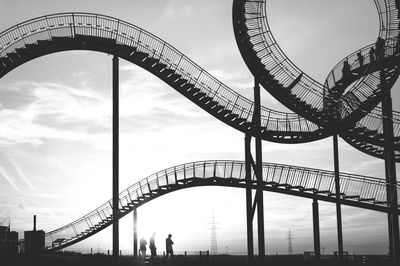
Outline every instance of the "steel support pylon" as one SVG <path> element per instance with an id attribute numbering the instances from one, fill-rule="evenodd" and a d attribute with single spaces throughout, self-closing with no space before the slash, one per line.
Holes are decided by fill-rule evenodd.
<path id="1" fill-rule="evenodd" d="M 342 223 L 341 206 L 340 201 L 341 197 L 340 192 L 340 186 L 339 165 L 339 161 L 338 140 L 338 136 L 335 132 L 335 134 L 333 134 L 333 141 L 334 159 L 334 163 L 335 183 L 336 205 L 337 227 L 338 249 L 338 259 L 339 265 L 342 265 L 344 261 L 343 254 L 343 242 Z"/>
<path id="2" fill-rule="evenodd" d="M 133 213 L 133 255 L 135 262 L 138 258 L 138 249 L 137 232 L 137 208 L 134 208 Z"/>
<path id="3" fill-rule="evenodd" d="M 261 114 L 260 91 L 259 83 L 255 79 L 254 92 L 254 109 L 252 122 L 255 138 L 255 145 L 256 161 L 254 162 L 251 152 L 251 141 L 252 137 L 250 134 L 246 134 L 245 139 L 245 150 L 246 172 L 246 200 L 247 222 L 247 234 L 248 256 L 249 260 L 253 260 L 254 256 L 253 237 L 253 220 L 256 208 L 257 210 L 258 247 L 258 256 L 260 261 L 264 261 L 265 259 L 264 213 L 263 201 L 263 188 L 262 165 L 262 140 L 260 135 L 261 129 Z M 256 192 L 253 203 L 252 192 L 252 188 L 255 183 L 256 185 Z M 252 168 L 256 177 L 256 181 L 252 180 Z"/>
<path id="4" fill-rule="evenodd" d="M 112 165 L 113 173 L 112 192 L 113 211 L 113 225 L 112 229 L 113 241 L 112 240 L 113 257 L 118 258 L 119 256 L 119 196 L 119 58 L 115 55 L 113 56 L 112 71 L 112 81 L 113 87 L 112 91 L 113 109 L 112 130 L 113 134 L 113 161 Z"/>
<path id="5" fill-rule="evenodd" d="M 389 245 L 389 255 L 392 259 L 393 265 L 400 265 L 400 253 L 399 232 L 398 207 L 397 184 L 396 169 L 394 147 L 393 120 L 391 90 L 390 88 L 386 86 L 386 75 L 383 69 L 380 72 L 381 85 L 382 91 L 382 116 L 384 140 L 385 167 L 387 199 L 389 208 L 388 217 Z"/>
<path id="6" fill-rule="evenodd" d="M 246 173 L 245 177 L 246 183 L 246 206 L 247 220 L 246 218 L 247 226 L 247 240 L 248 260 L 253 262 L 254 258 L 253 233 L 253 225 L 252 194 L 252 177 L 251 166 L 252 168 L 251 161 L 251 135 L 245 135 L 245 165 Z"/>
<path id="7" fill-rule="evenodd" d="M 313 219 L 313 227 L 314 247 L 315 260 L 319 262 L 321 258 L 320 247 L 320 236 L 319 217 L 319 210 L 318 201 L 317 199 L 313 199 L 312 207 Z"/>

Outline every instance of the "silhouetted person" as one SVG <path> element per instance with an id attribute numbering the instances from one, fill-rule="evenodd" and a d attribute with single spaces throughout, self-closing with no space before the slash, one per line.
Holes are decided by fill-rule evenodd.
<path id="1" fill-rule="evenodd" d="M 369 52 L 369 56 L 370 62 L 371 63 L 375 61 L 375 51 L 374 47 L 371 47 Z"/>
<path id="2" fill-rule="evenodd" d="M 348 61 L 347 57 L 343 63 L 342 74 L 342 78 L 344 79 L 349 77 L 351 73 L 350 72 L 350 66 L 348 62 Z"/>
<path id="3" fill-rule="evenodd" d="M 146 257 L 146 249 L 147 241 L 143 238 L 141 238 L 140 241 L 140 248 L 139 248 L 141 256 L 144 258 Z"/>
<path id="4" fill-rule="evenodd" d="M 171 238 L 172 236 L 170 233 L 166 239 L 166 261 L 167 259 L 169 254 L 171 255 L 171 259 L 173 259 L 173 250 L 172 246 L 174 243 Z"/>
<path id="5" fill-rule="evenodd" d="M 156 257 L 157 256 L 156 251 L 155 240 L 154 235 L 155 237 L 155 233 L 153 233 L 150 239 L 149 243 L 149 247 L 151 252 L 151 256 L 150 259 L 153 260 L 155 256 Z"/>
<path id="6" fill-rule="evenodd" d="M 378 37 L 376 42 L 375 45 L 375 56 L 377 60 L 384 58 L 384 53 L 385 53 L 384 49 L 385 47 L 385 40 L 380 37 Z"/>
<path id="7" fill-rule="evenodd" d="M 359 62 L 360 67 L 362 67 L 364 63 L 364 58 L 360 50 L 357 54 L 357 58 Z"/>

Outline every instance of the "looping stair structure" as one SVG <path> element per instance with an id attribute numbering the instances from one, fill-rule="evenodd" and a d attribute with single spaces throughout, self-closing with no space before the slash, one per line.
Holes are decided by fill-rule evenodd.
<path id="1" fill-rule="evenodd" d="M 318 140 L 337 134 L 360 151 L 379 158 L 384 158 L 385 137 L 383 133 L 382 110 L 378 105 L 381 99 L 382 87 L 391 88 L 399 76 L 399 15 L 400 0 L 375 0 L 380 22 L 379 43 L 368 45 L 347 56 L 329 72 L 323 84 L 315 80 L 301 70 L 285 55 L 276 42 L 268 25 L 266 0 L 233 0 L 233 26 L 236 39 L 241 55 L 256 80 L 273 96 L 294 113 L 277 112 L 262 105 L 261 110 L 261 128 L 253 123 L 255 103 L 239 94 L 218 80 L 171 45 L 150 33 L 130 23 L 104 15 L 85 13 L 62 13 L 39 17 L 19 24 L 0 33 L 0 78 L 19 66 L 36 58 L 58 52 L 73 50 L 90 50 L 115 55 L 147 70 L 207 112 L 224 123 L 248 135 L 279 143 L 304 143 Z M 263 190 L 337 203 L 339 197 L 340 204 L 384 212 L 390 211 L 387 193 L 388 188 L 398 193 L 400 186 L 398 182 L 393 186 L 383 179 L 340 173 L 340 195 L 336 194 L 334 172 L 286 165 L 262 163 L 262 184 Z M 119 194 L 119 219 L 138 207 L 160 196 L 180 189 L 198 186 L 211 186 L 245 187 L 245 163 L 236 161 L 203 161 L 179 165 L 163 170 L 140 181 Z M 111 225 L 114 219 L 111 199 L 88 214 L 69 224 L 46 234 L 48 250 L 62 249 L 89 237 Z M 395 160 L 400 163 L 400 112 L 393 112 Z M 252 172 L 253 186 L 259 185 Z M 370 53 L 372 47 L 378 52 Z"/>
<path id="2" fill-rule="evenodd" d="M 381 98 L 381 71 L 385 73 L 384 81 L 386 86 L 392 87 L 400 74 L 399 65 L 399 1 L 391 0 L 376 0 L 375 4 L 378 12 L 380 26 L 379 37 L 383 39 L 382 49 L 377 53 L 370 56 L 369 52 L 376 44 L 369 45 L 354 52 L 338 63 L 328 75 L 324 85 L 318 82 L 299 69 L 285 54 L 280 48 L 273 36 L 267 18 L 266 0 L 233 0 L 233 24 L 236 41 L 242 56 L 252 74 L 266 90 L 284 105 L 296 113 L 329 131 L 337 133 L 350 144 L 361 151 L 379 158 L 383 158 L 383 143 L 382 110 L 377 106 Z M 396 161 L 400 161 L 398 121 L 399 113 L 394 111 L 395 145 Z M 343 67 L 345 60 L 349 65 L 343 73 Z"/>
<path id="3" fill-rule="evenodd" d="M 120 219 L 134 209 L 160 196 L 181 189 L 202 186 L 219 186 L 243 188 L 246 186 L 245 177 L 246 173 L 245 162 L 237 161 L 224 160 L 219 161 L 206 161 L 192 162 L 175 166 L 158 172 L 136 183 L 123 191 L 119 195 Z M 336 202 L 334 172 L 330 171 L 279 164 L 263 163 L 263 190 L 331 202 Z M 104 229 L 112 223 L 112 200 L 109 200 L 94 210 L 75 221 L 56 230 L 46 233 L 46 242 L 48 250 L 54 250 L 61 249 L 80 241 Z M 340 194 L 341 204 L 378 211 L 387 211 L 386 188 L 386 182 L 382 179 L 345 173 L 340 174 L 341 189 Z M 257 186 L 256 177 L 252 171 L 253 186 Z M 55 239 L 63 239 L 56 245 L 51 245 Z M 400 190 L 400 182 L 395 189 Z"/>

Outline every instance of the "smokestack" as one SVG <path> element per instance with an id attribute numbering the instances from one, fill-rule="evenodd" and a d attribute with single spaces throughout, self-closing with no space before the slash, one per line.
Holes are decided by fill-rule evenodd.
<path id="1" fill-rule="evenodd" d="M 33 218 L 33 231 L 36 231 L 36 215 L 34 215 Z"/>

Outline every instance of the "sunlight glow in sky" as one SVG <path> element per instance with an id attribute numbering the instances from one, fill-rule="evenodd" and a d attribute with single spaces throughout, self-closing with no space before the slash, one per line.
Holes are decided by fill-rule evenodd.
<path id="1" fill-rule="evenodd" d="M 111 164 L 111 55 L 84 51 L 74 51 L 54 54 L 31 61 L 8 74 L 0 80 L 0 224 L 7 225 L 11 218 L 11 229 L 21 232 L 32 229 L 32 215 L 38 215 L 38 228 L 48 231 L 58 228 L 82 216 L 111 198 L 112 193 Z M 244 160 L 244 136 L 211 116 L 149 73 L 120 59 L 120 191 L 157 171 L 185 162 L 214 159 Z M 247 97 L 251 97 L 253 80 L 240 55 L 234 38 L 231 19 L 231 0 L 134 0 L 102 1 L 0 0 L 1 31 L 28 19 L 52 13 L 76 11 L 98 13 L 122 19 L 143 28 L 168 42 L 224 83 Z M 351 52 L 375 41 L 378 32 L 377 17 L 373 1 L 355 0 L 306 0 L 270 0 L 268 12 L 271 17 L 270 24 L 278 43 L 291 59 L 313 77 L 322 82 L 335 64 Z M 246 249 L 245 195 L 243 190 L 230 188 L 201 187 L 178 191 L 159 198 L 138 209 L 139 236 L 147 239 L 156 231 L 156 244 L 162 253 L 164 240 L 169 232 L 173 235 L 175 251 L 194 251 L 210 249 L 212 212 L 216 217 L 218 252 L 244 253 Z M 273 193 L 265 193 L 266 254 L 287 253 L 288 247 L 287 233 L 291 229 L 294 253 L 313 250 L 311 200 Z M 349 252 L 386 254 L 387 250 L 387 223 L 386 214 L 343 206 L 344 250 Z M 307 144 L 287 145 L 263 142 L 263 161 L 333 170 L 332 139 L 327 139 Z M 384 178 L 384 161 L 362 154 L 341 140 L 340 145 L 340 171 Z M 321 245 L 327 254 L 337 250 L 335 205 L 320 202 Z M 111 249 L 111 227 L 100 233 L 71 247 L 71 249 Z M 121 250 L 131 254 L 133 233 L 132 214 L 120 221 Z M 264 91 L 262 104 L 276 110 L 287 110 Z"/>

